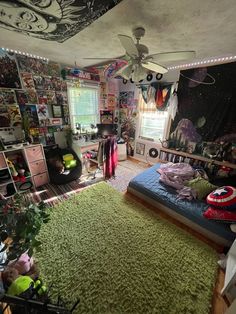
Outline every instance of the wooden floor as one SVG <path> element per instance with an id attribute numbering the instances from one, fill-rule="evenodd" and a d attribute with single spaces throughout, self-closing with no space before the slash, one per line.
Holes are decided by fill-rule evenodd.
<path id="1" fill-rule="evenodd" d="M 214 249 L 219 253 L 222 253 L 224 248 L 223 247 L 208 239 L 206 237 L 195 231 L 190 228 L 162 211 L 158 210 L 156 207 L 149 204 L 143 200 L 134 195 L 130 193 L 126 192 L 125 195 L 146 206 L 156 212 L 158 215 L 172 223 L 184 230 L 188 232 Z M 224 314 L 228 306 L 224 299 L 221 295 L 220 293 L 222 288 L 223 288 L 225 274 L 224 276 L 224 271 L 219 267 L 217 279 L 214 290 L 213 294 L 212 303 L 212 308 L 210 313 L 208 314 Z"/>

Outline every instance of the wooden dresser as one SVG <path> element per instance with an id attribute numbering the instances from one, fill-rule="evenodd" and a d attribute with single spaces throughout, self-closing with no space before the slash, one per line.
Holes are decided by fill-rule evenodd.
<path id="1" fill-rule="evenodd" d="M 11 196 L 15 193 L 20 193 L 26 191 L 32 187 L 36 188 L 45 184 L 49 182 L 48 171 L 45 158 L 43 147 L 41 144 L 36 144 L 17 148 L 7 149 L 9 150 L 0 151 L 0 192 L 7 197 Z M 17 165 L 19 158 L 21 161 L 19 162 L 24 164 L 25 172 L 24 179 L 20 178 L 20 176 L 14 176 L 14 172 L 11 166 L 7 160 L 10 160 L 14 164 L 17 172 Z M 10 190 L 11 192 L 7 194 L 7 190 Z"/>

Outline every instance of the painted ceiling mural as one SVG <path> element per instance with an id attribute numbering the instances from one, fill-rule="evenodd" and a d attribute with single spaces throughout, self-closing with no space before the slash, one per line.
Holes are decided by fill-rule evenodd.
<path id="1" fill-rule="evenodd" d="M 22 0 L 14 1 L 10 0 L 6 1 L 4 0 L 0 2 L 0 27 L 27 35 L 46 40 L 61 42 L 61 43 L 78 33 L 117 4 L 123 0 L 42 0 Z"/>

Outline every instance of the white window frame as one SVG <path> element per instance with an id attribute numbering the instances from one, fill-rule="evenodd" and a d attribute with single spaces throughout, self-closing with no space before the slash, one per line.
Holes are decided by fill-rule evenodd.
<path id="1" fill-rule="evenodd" d="M 136 139 L 139 139 L 148 140 L 152 142 L 159 143 L 160 145 L 160 140 L 162 141 L 168 139 L 170 130 L 171 119 L 168 110 L 166 112 L 166 116 L 163 133 L 163 137 L 159 139 L 155 139 L 151 137 L 146 137 L 141 135 L 142 121 L 142 120 L 145 115 L 149 115 L 151 116 L 159 113 L 157 112 L 159 111 L 153 112 L 139 112 L 137 124 L 137 134 Z"/>
<path id="2" fill-rule="evenodd" d="M 75 123 L 76 125 L 75 118 L 76 117 L 80 116 L 78 115 L 74 115 L 73 112 L 72 101 L 70 93 L 70 89 L 78 89 L 79 92 L 79 89 L 87 89 L 96 90 L 97 94 L 97 105 L 95 114 L 97 117 L 96 123 L 98 123 L 100 122 L 99 105 L 99 90 L 98 86 L 82 85 L 84 86 L 78 87 L 68 86 L 68 100 L 70 112 L 70 121 L 71 127 L 74 132 L 75 132 L 79 131 L 76 128 Z M 86 129 L 87 132 L 89 132 L 93 130 L 88 126 Z"/>

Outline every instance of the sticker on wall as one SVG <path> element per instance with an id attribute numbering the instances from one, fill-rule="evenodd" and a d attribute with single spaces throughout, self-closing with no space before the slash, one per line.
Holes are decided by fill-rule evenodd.
<path id="1" fill-rule="evenodd" d="M 48 72 L 47 67 L 47 61 L 29 57 L 28 56 L 20 55 L 16 55 L 16 57 L 18 64 L 20 72 L 28 72 L 30 68 L 30 73 L 32 73 L 34 75 L 47 75 Z M 0 6 L 1 8 L 1 4 Z M 0 19 L 1 21 L 1 17 Z"/>
<path id="2" fill-rule="evenodd" d="M 134 91 L 123 91 L 125 92 L 120 92 L 119 95 L 119 102 L 120 108 L 123 108 L 134 107 Z"/>
<path id="3" fill-rule="evenodd" d="M 41 104 L 45 104 L 43 105 L 47 104 L 47 100 L 48 102 L 46 91 L 41 90 L 43 91 L 38 90 L 37 93 L 38 99 L 38 103 Z"/>
<path id="4" fill-rule="evenodd" d="M 4 50 L 0 49 L 0 66 L 1 70 L 0 81 L 0 87 L 11 88 L 21 88 L 21 84 L 17 67 L 15 56 L 13 53 L 7 52 Z M 0 21 L 2 20 L 1 19 L 3 15 L 0 15 Z"/>
<path id="5" fill-rule="evenodd" d="M 10 119 L 8 111 L 7 106 L 3 105 L 0 105 L 0 126 L 3 127 L 10 127 Z"/>
<path id="6" fill-rule="evenodd" d="M 109 110 L 113 110 L 116 109 L 116 104 L 117 106 L 116 99 L 116 98 L 114 94 L 108 94 L 107 101 L 107 107 Z"/>
<path id="7" fill-rule="evenodd" d="M 9 105 L 7 109 L 8 109 L 8 111 L 10 119 L 10 125 L 14 127 L 19 126 L 21 126 L 22 120 L 19 107 L 18 105 Z"/>
<path id="8" fill-rule="evenodd" d="M 68 104 L 68 102 L 67 93 L 65 92 L 56 92 L 56 103 L 57 105 L 61 105 Z"/>
<path id="9" fill-rule="evenodd" d="M 53 76 L 60 77 L 61 75 L 61 69 L 60 64 L 55 62 L 49 61 L 46 68 L 47 68 L 47 75 L 49 76 Z"/>
<path id="10" fill-rule="evenodd" d="M 0 17 L 1 27 L 11 31 L 38 38 L 51 41 L 63 42 L 78 33 L 121 1 L 122 0 L 96 0 L 91 1 L 71 0 L 37 1 L 18 0 L 20 1 L 5 0 L 3 4 L 0 4 L 0 11 L 5 12 Z"/>
<path id="11" fill-rule="evenodd" d="M 14 91 L 16 92 L 17 101 L 18 105 L 25 105 L 29 103 L 27 92 L 23 90 L 18 90 Z"/>
<path id="12" fill-rule="evenodd" d="M 112 124 L 113 122 L 113 111 L 109 110 L 104 110 L 100 111 L 100 118 L 101 124 Z"/>
<path id="13" fill-rule="evenodd" d="M 47 103 L 48 105 L 52 105 L 57 103 L 56 95 L 54 91 L 48 90 L 46 90 L 45 93 L 47 97 Z"/>
<path id="14" fill-rule="evenodd" d="M 16 99 L 15 93 L 14 90 L 0 89 L 0 105 L 15 105 L 17 104 Z"/>
<path id="15" fill-rule="evenodd" d="M 38 90 L 42 90 L 46 89 L 45 86 L 45 80 L 44 76 L 40 75 L 36 75 L 38 76 L 33 76 L 33 79 L 35 87 Z"/>
<path id="16" fill-rule="evenodd" d="M 36 105 L 26 105 L 24 106 L 20 106 L 20 108 L 21 114 L 23 118 L 28 120 L 28 123 L 30 128 L 34 128 L 39 126 L 39 122 L 38 118 Z"/>
<path id="17" fill-rule="evenodd" d="M 50 125 L 62 125 L 62 119 L 60 118 L 50 118 Z"/>
<path id="18" fill-rule="evenodd" d="M 35 86 L 32 74 L 27 72 L 22 72 L 20 73 L 21 75 L 22 80 L 23 88 L 27 89 L 34 88 Z"/>
<path id="19" fill-rule="evenodd" d="M 30 104 L 38 104 L 37 94 L 35 90 L 33 89 L 29 89 L 27 90 L 26 91 L 28 99 L 29 103 Z"/>
<path id="20" fill-rule="evenodd" d="M 55 77 L 51 77 L 50 80 L 51 80 L 52 88 L 53 89 L 56 91 L 67 91 L 67 85 L 66 81 L 64 81 L 59 78 Z M 51 89 L 49 88 L 44 88 L 47 89 Z"/>
<path id="21" fill-rule="evenodd" d="M 40 126 L 46 126 L 50 124 L 48 109 L 47 105 L 41 104 L 42 105 L 37 105 L 37 112 Z"/>
<path id="22" fill-rule="evenodd" d="M 48 133 L 44 135 L 46 136 L 45 137 L 46 145 L 51 145 L 55 144 L 55 140 L 54 135 L 53 133 Z"/>

